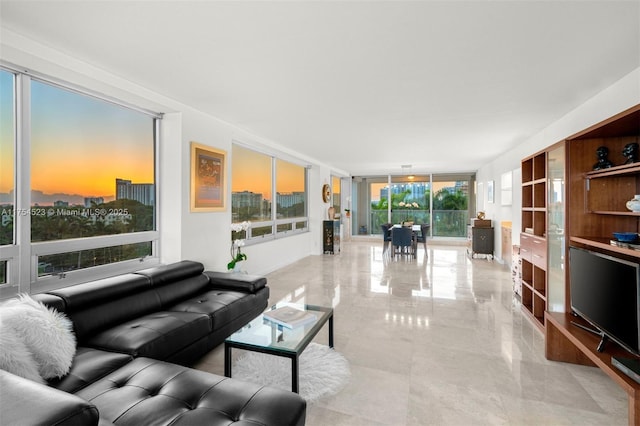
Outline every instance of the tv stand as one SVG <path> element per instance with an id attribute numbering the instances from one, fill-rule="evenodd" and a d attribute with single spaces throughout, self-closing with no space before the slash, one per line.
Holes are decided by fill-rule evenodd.
<path id="1" fill-rule="evenodd" d="M 548 360 L 598 367 L 621 387 L 628 394 L 628 419 L 629 425 L 640 425 L 640 384 L 627 375 L 617 367 L 612 364 L 612 357 L 618 358 L 629 358 L 630 353 L 618 345 L 611 344 L 607 346 L 607 352 L 601 352 L 594 348 L 600 347 L 598 336 L 586 330 L 590 327 L 571 326 L 577 321 L 575 317 L 568 313 L 545 312 L 545 355 Z"/>
<path id="2" fill-rule="evenodd" d="M 601 337 L 601 339 L 596 349 L 598 353 L 599 352 L 602 353 L 606 344 L 609 340 L 608 336 L 607 336 L 602 332 L 594 328 L 589 327 L 574 321 L 571 321 L 571 324 L 582 329 L 587 331 L 593 334 L 597 335 Z"/>
<path id="3" fill-rule="evenodd" d="M 609 339 L 606 335 L 602 334 L 601 337 L 600 343 L 598 345 L 596 350 L 601 353 L 604 351 L 604 347 L 608 341 Z"/>

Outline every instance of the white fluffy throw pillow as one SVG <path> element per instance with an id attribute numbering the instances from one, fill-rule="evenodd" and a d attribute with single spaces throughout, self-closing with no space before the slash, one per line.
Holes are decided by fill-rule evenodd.
<path id="1" fill-rule="evenodd" d="M 39 383 L 45 383 L 39 374 L 38 367 L 31 353 L 27 348 L 20 337 L 16 335 L 16 331 L 7 326 L 0 317 L 0 368 L 14 374 Z"/>
<path id="2" fill-rule="evenodd" d="M 62 313 L 50 308 L 26 295 L 21 295 L 16 299 L 12 299 L 0 307 L 0 318 L 2 322 L 2 327 L 10 327 L 22 340 L 27 349 L 31 352 L 37 365 L 40 376 L 45 379 L 50 379 L 64 376 L 69 372 L 76 349 L 76 341 L 71 321 Z"/>

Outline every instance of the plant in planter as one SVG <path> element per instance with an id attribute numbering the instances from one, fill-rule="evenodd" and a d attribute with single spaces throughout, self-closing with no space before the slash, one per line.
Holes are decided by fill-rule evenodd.
<path id="1" fill-rule="evenodd" d="M 231 248 L 230 250 L 232 259 L 227 265 L 228 270 L 235 270 L 239 263 L 247 259 L 246 253 L 242 253 L 242 248 L 245 244 L 245 240 L 241 238 L 234 238 L 232 241 Z M 242 235 L 246 237 L 246 232 L 252 224 L 248 221 L 245 221 L 241 223 L 235 223 L 231 225 L 233 235 L 245 233 Z"/>

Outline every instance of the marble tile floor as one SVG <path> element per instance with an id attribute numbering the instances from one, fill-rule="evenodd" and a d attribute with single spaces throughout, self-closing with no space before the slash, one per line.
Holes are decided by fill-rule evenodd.
<path id="1" fill-rule="evenodd" d="M 467 257 L 465 247 L 430 242 L 426 254 L 421 245 L 416 258 L 391 258 L 383 249 L 381 242 L 344 241 L 340 255 L 310 256 L 268 275 L 272 303 L 285 299 L 305 303 L 332 305 L 335 310 L 335 347 L 350 361 L 352 376 L 350 383 L 338 394 L 308 405 L 307 425 L 407 426 L 422 425 L 627 425 L 627 394 L 599 369 L 545 360 L 543 335 L 521 314 L 520 306 L 513 296 L 510 270 L 499 262 Z M 223 349 L 221 345 L 202 359 L 195 367 L 223 375 Z M 315 339 L 320 343 L 327 343 L 326 327 Z"/>

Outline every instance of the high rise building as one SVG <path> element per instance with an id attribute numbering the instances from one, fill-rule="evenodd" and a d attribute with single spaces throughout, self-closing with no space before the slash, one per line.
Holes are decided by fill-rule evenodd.
<path id="1" fill-rule="evenodd" d="M 293 206 L 297 204 L 304 203 L 306 192 L 300 192 L 282 193 L 278 192 L 276 196 L 277 196 L 277 205 L 284 208 Z"/>
<path id="2" fill-rule="evenodd" d="M 132 183 L 131 180 L 127 180 L 116 178 L 116 199 L 128 199 L 138 201 L 143 204 L 149 206 L 153 206 L 155 203 L 155 191 L 154 184 L 140 184 Z"/>

